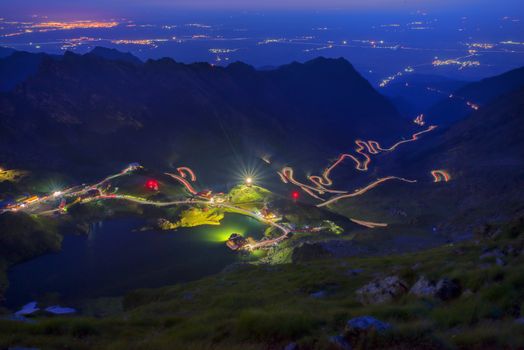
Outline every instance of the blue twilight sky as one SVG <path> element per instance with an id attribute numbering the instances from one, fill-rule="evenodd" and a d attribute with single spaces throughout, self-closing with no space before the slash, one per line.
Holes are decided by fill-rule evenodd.
<path id="1" fill-rule="evenodd" d="M 382 12 L 419 10 L 419 9 L 435 11 L 469 11 L 473 12 L 486 11 L 524 13 L 523 0 L 0 0 L 0 17 L 10 15 L 20 15 L 32 12 L 43 14 L 68 14 L 73 15 L 77 12 L 95 13 L 113 15 L 118 15 L 123 13 L 127 15 L 136 14 L 140 11 L 148 11 L 152 12 L 170 9 L 219 10 L 233 9 L 238 10 L 314 10 L 374 10 Z"/>

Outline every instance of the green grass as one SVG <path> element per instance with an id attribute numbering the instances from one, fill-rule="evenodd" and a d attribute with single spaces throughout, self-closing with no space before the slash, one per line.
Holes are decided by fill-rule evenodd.
<path id="1" fill-rule="evenodd" d="M 257 202 L 262 202 L 267 199 L 271 196 L 271 192 L 261 187 L 253 185 L 252 186 L 242 185 L 238 185 L 230 190 L 229 195 L 231 203 L 236 204 L 250 203 Z"/>

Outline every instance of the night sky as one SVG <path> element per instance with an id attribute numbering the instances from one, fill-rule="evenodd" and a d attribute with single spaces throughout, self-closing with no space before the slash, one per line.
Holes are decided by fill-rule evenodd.
<path id="1" fill-rule="evenodd" d="M 259 9 L 294 10 L 353 10 L 400 11 L 420 9 L 433 10 L 462 11 L 466 10 L 475 11 L 479 10 L 494 11 L 511 11 L 523 13 L 522 0 L 498 0 L 495 9 L 492 0 L 253 0 L 249 1 L 243 0 L 110 0 L 100 0 L 2 0 L 0 4 L 0 10 L 2 14 L 25 14 L 29 11 L 48 14 L 67 13 L 85 11 L 92 13 L 132 14 L 141 11 L 153 11 L 169 9 L 188 9 L 203 10 L 222 9 L 255 10 Z"/>

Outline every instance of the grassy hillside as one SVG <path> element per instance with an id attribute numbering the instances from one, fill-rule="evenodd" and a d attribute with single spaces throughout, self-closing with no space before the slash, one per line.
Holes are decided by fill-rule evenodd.
<path id="1" fill-rule="evenodd" d="M 392 325 L 391 329 L 383 333 L 371 332 L 351 337 L 347 340 L 357 348 L 435 349 L 446 348 L 516 348 L 524 346 L 524 325 L 515 320 L 521 317 L 524 306 L 524 219 L 505 225 L 493 225 L 478 236 L 476 241 L 459 245 L 450 245 L 422 252 L 396 256 L 314 260 L 303 263 L 275 265 L 239 265 L 220 274 L 196 282 L 153 290 L 141 290 L 128 294 L 123 301 L 124 311 L 105 318 L 77 317 L 37 318 L 35 323 L 16 323 L 5 321 L 0 322 L 0 347 L 19 345 L 47 348 L 150 349 L 281 349 L 290 342 L 296 342 L 300 349 L 337 349 L 329 342 L 329 337 L 343 332 L 345 322 L 352 317 L 371 315 Z M 432 280 L 446 277 L 460 285 L 461 295 L 446 301 L 431 297 L 423 298 L 405 294 L 383 304 L 363 305 L 358 301 L 356 290 L 367 283 L 387 276 L 397 276 L 411 287 L 422 275 Z M 504 251 L 501 263 L 485 252 Z"/>

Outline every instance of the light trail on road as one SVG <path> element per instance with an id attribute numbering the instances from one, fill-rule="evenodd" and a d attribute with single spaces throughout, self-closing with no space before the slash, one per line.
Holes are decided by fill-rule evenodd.
<path id="1" fill-rule="evenodd" d="M 293 168 L 289 167 L 284 167 L 279 174 L 281 177 L 281 179 L 285 179 L 291 183 L 297 186 L 302 188 L 303 190 L 308 189 L 308 190 L 317 192 L 318 194 L 331 193 L 347 193 L 347 191 L 334 190 L 325 188 L 323 185 L 319 184 L 315 187 L 302 183 L 298 181 L 294 178 L 294 172 Z M 314 177 L 319 179 L 321 177 Z M 330 184 L 326 185 L 329 186 Z"/>
<path id="2" fill-rule="evenodd" d="M 195 174 L 192 169 L 191 169 L 188 167 L 181 167 L 177 168 L 177 170 L 182 177 L 185 178 L 188 176 L 185 174 L 189 174 L 192 182 L 196 182 L 197 179 Z"/>
<path id="3" fill-rule="evenodd" d="M 389 147 L 384 148 L 378 141 L 370 140 L 366 141 L 360 140 L 355 140 L 356 149 L 355 153 L 361 156 L 364 160 L 357 158 L 354 154 L 348 153 L 342 154 L 334 163 L 325 169 L 321 176 L 315 175 L 307 176 L 312 185 L 300 182 L 294 178 L 294 172 L 292 167 L 284 167 L 278 174 L 284 183 L 291 183 L 300 188 L 310 196 L 325 203 L 325 199 L 319 196 L 328 193 L 339 195 L 333 198 L 346 198 L 350 196 L 355 196 L 355 192 L 348 195 L 340 195 L 341 194 L 346 194 L 350 191 L 340 190 L 335 190 L 327 188 L 333 185 L 333 181 L 330 177 L 331 172 L 343 162 L 347 158 L 351 159 L 355 164 L 355 169 L 363 172 L 369 170 L 369 165 L 371 162 L 371 155 L 376 155 L 383 152 L 389 152 L 393 151 L 403 144 L 413 142 L 419 139 L 420 135 L 433 131 L 438 126 L 432 125 L 421 131 L 415 133 L 408 139 L 399 141 Z M 356 193 L 362 194 L 366 192 L 357 191 Z M 374 185 L 377 182 L 374 182 L 367 187 Z M 323 204 L 317 206 L 323 206 Z"/>
<path id="4" fill-rule="evenodd" d="M 445 181 L 443 182 L 447 182 L 451 180 L 451 176 L 447 171 L 443 170 L 432 170 L 431 173 L 432 177 L 433 175 L 434 181 L 435 183 Z"/>
<path id="5" fill-rule="evenodd" d="M 416 180 L 411 180 L 400 177 L 392 176 L 387 177 L 378 179 L 365 187 L 356 191 L 352 193 L 340 195 L 332 198 L 324 202 L 317 205 L 317 207 L 323 207 L 333 203 L 341 199 L 354 197 L 359 196 L 365 193 L 383 183 L 389 181 L 394 180 L 398 180 L 403 182 L 412 183 L 416 183 Z"/>
<path id="6" fill-rule="evenodd" d="M 378 223 L 369 221 L 354 219 L 355 218 L 350 218 L 351 221 L 359 225 L 369 228 L 386 227 L 389 225 L 386 223 Z"/>
<path id="7" fill-rule="evenodd" d="M 445 96 L 449 98 L 450 99 L 454 99 L 462 101 L 466 103 L 467 107 L 468 107 L 475 111 L 479 110 L 480 108 L 479 104 L 473 102 L 468 100 L 464 97 L 457 95 L 453 93 L 448 93 L 439 89 L 431 87 L 426 87 L 426 90 L 440 94 Z"/>
<path id="8" fill-rule="evenodd" d="M 197 193 L 197 192 L 187 180 L 181 176 L 170 173 L 164 173 L 167 175 L 171 177 L 179 182 L 185 186 L 185 187 L 191 194 L 196 195 Z M 184 173 L 182 172 L 182 174 L 186 174 Z"/>

